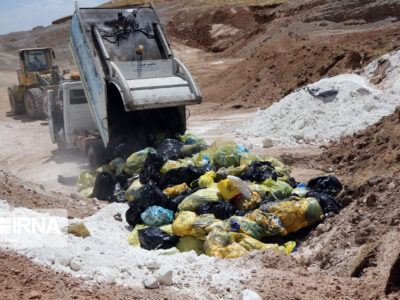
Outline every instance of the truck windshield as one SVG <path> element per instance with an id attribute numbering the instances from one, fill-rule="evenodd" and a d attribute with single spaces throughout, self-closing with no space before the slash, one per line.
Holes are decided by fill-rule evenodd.
<path id="1" fill-rule="evenodd" d="M 79 90 L 70 90 L 70 104 L 73 105 L 78 104 L 82 104 L 87 103 L 87 102 L 83 88 Z"/>
<path id="2" fill-rule="evenodd" d="M 30 51 L 26 51 L 25 54 L 25 69 L 29 72 L 39 72 L 47 70 L 51 69 L 50 68 L 50 64 L 47 57 L 49 57 L 48 52 L 49 54 L 49 50 L 32 50 Z"/>

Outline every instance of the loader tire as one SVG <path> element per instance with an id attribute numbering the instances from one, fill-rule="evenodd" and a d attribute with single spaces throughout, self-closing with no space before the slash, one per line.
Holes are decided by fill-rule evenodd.
<path id="1" fill-rule="evenodd" d="M 43 93 L 41 89 L 39 88 L 34 88 L 27 90 L 25 93 L 24 99 L 25 109 L 28 116 L 34 119 L 44 119 L 45 117 L 42 106 L 43 104 Z"/>
<path id="2" fill-rule="evenodd" d="M 35 89 L 30 89 L 25 92 L 24 102 L 25 104 L 25 110 L 28 116 L 32 118 L 33 119 L 44 119 L 45 117 L 42 106 L 43 104 L 43 94 L 42 90 L 38 88 L 33 88 Z"/>
<path id="3" fill-rule="evenodd" d="M 8 93 L 11 110 L 12 114 L 15 115 L 25 114 L 25 109 L 23 101 L 18 101 L 16 95 L 15 90 L 13 87 L 9 87 L 8 89 Z"/>

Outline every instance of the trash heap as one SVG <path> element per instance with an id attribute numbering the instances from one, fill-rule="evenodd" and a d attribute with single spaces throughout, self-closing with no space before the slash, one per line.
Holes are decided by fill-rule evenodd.
<path id="1" fill-rule="evenodd" d="M 133 227 L 127 238 L 130 244 L 149 250 L 160 249 L 170 249 L 169 254 L 194 250 L 198 255 L 203 254 L 225 258 L 236 258 L 242 256 L 252 249 L 265 250 L 274 250 L 290 253 L 296 250 L 294 241 L 289 240 L 280 245 L 273 242 L 278 237 L 283 237 L 320 222 L 328 215 L 338 213 L 340 208 L 335 198 L 343 187 L 335 176 L 324 176 L 311 179 L 307 184 L 299 183 L 290 175 L 291 171 L 290 167 L 271 157 L 262 158 L 233 142 L 218 140 L 208 146 L 203 139 L 190 134 L 185 134 L 176 139 L 166 139 L 154 148 L 148 147 L 129 156 L 126 160 L 119 157 L 95 171 L 83 170 L 78 179 L 78 187 L 83 197 L 94 197 L 111 202 L 126 202 L 130 205 L 125 214 L 127 223 Z"/>

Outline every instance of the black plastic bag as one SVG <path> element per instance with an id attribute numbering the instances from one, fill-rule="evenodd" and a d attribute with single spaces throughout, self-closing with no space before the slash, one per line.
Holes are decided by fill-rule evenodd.
<path id="1" fill-rule="evenodd" d="M 138 235 L 141 247 L 146 250 L 167 249 L 175 247 L 179 239 L 178 237 L 169 235 L 158 228 L 146 228 L 138 230 Z"/>
<path id="2" fill-rule="evenodd" d="M 113 194 L 108 200 L 109 202 L 113 202 L 122 203 L 127 202 L 127 201 L 125 197 L 125 192 L 121 187 L 120 183 L 117 182 L 115 185 L 114 193 Z"/>
<path id="3" fill-rule="evenodd" d="M 258 161 L 253 161 L 250 165 L 248 170 L 240 175 L 240 179 L 245 180 L 243 181 L 262 182 L 266 180 L 266 179 L 271 178 L 276 181 L 278 176 L 277 175 L 274 168 L 270 163 L 266 161 L 262 162 Z"/>
<path id="4" fill-rule="evenodd" d="M 251 211 L 237 210 L 236 210 L 234 214 L 234 215 L 239 216 L 244 216 L 248 213 L 251 213 Z"/>
<path id="5" fill-rule="evenodd" d="M 190 166 L 188 167 L 184 167 L 172 169 L 167 172 L 163 177 L 163 185 L 162 183 L 163 188 L 180 184 L 185 183 L 190 186 L 190 185 L 193 181 L 197 179 L 205 173 L 211 169 L 204 167 L 198 167 Z"/>
<path id="6" fill-rule="evenodd" d="M 161 177 L 160 170 L 162 166 L 163 166 L 165 162 L 164 158 L 160 155 L 155 153 L 149 152 L 146 159 L 144 164 L 140 171 L 139 175 L 140 183 L 143 184 L 147 184 L 150 182 L 148 181 L 152 181 L 158 186 L 159 186 L 161 182 Z"/>
<path id="7" fill-rule="evenodd" d="M 330 213 L 338 214 L 340 210 L 340 205 L 336 202 L 335 197 L 331 194 L 321 192 L 313 191 L 309 191 L 306 196 L 307 197 L 312 197 L 317 198 L 321 207 L 325 216 Z"/>
<path id="8" fill-rule="evenodd" d="M 132 176 L 123 171 L 121 174 L 114 177 L 115 181 L 120 184 L 121 188 L 126 190 L 127 189 L 128 189 L 130 185 L 128 183 L 128 179 Z"/>
<path id="9" fill-rule="evenodd" d="M 220 201 L 216 202 L 209 202 L 203 203 L 198 206 L 196 210 L 197 215 L 208 214 L 214 214 L 214 216 L 218 219 L 224 220 L 229 218 L 234 215 L 235 215 L 236 209 L 229 201 Z"/>
<path id="10" fill-rule="evenodd" d="M 337 196 L 342 189 L 342 185 L 338 179 L 334 176 L 328 175 L 330 176 L 322 176 L 311 179 L 307 184 L 308 189 L 313 191 L 326 193 L 330 194 L 334 196 Z"/>
<path id="11" fill-rule="evenodd" d="M 154 182 L 150 181 L 144 188 L 141 193 L 141 198 L 137 201 L 135 201 L 139 207 L 143 208 L 144 210 L 151 206 L 160 206 L 166 208 L 168 207 L 169 198 L 166 194 L 162 193 L 162 191 L 156 186 Z"/>
<path id="12" fill-rule="evenodd" d="M 126 220 L 128 224 L 134 227 L 138 224 L 141 224 L 142 222 L 141 217 L 141 213 L 145 210 L 142 210 L 139 206 L 135 205 L 130 205 L 129 209 L 126 211 L 125 216 Z"/>
<path id="13" fill-rule="evenodd" d="M 297 187 L 299 183 L 297 182 L 296 181 L 294 177 L 289 177 L 290 185 L 293 189 Z"/>
<path id="14" fill-rule="evenodd" d="M 115 188 L 115 184 L 116 184 L 114 177 L 110 174 L 106 172 L 102 172 L 97 175 L 94 186 L 93 192 L 91 196 L 91 197 L 95 197 L 101 200 L 104 200 L 109 201 L 112 196 L 113 196 Z"/>
<path id="15" fill-rule="evenodd" d="M 161 155 L 165 161 L 170 160 L 176 160 L 180 158 L 182 158 L 181 148 L 184 144 L 180 141 L 172 139 L 165 139 L 165 140 L 156 146 L 155 149 L 159 155 Z"/>

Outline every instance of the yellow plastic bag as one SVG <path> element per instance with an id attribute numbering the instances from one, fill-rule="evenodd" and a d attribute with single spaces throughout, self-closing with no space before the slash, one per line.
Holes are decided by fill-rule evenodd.
<path id="1" fill-rule="evenodd" d="M 94 187 L 90 187 L 86 188 L 80 191 L 79 192 L 80 195 L 85 198 L 89 198 L 92 194 L 94 189 Z"/>
<path id="2" fill-rule="evenodd" d="M 303 228 L 309 226 L 316 223 L 316 222 L 321 221 L 323 217 L 323 213 L 317 199 L 313 198 L 297 198 L 300 200 L 286 201 L 278 204 L 269 208 L 268 212 L 276 215 L 280 219 L 283 226 L 289 234 L 291 232 L 295 232 Z"/>
<path id="3" fill-rule="evenodd" d="M 249 199 L 243 198 L 239 201 L 235 205 L 238 209 L 247 211 L 249 210 L 253 210 L 258 204 L 261 200 L 261 198 L 257 193 L 253 191 L 252 193 L 252 197 Z"/>
<path id="4" fill-rule="evenodd" d="M 240 163 L 240 157 L 239 152 L 237 148 L 237 146 L 233 146 L 229 145 L 220 148 L 215 152 L 214 163 L 217 167 L 238 167 Z"/>
<path id="5" fill-rule="evenodd" d="M 173 199 L 177 197 L 183 193 L 183 191 L 188 190 L 190 191 L 191 190 L 187 185 L 186 183 L 182 183 L 182 184 L 167 188 L 162 192 L 170 197 L 170 199 Z"/>
<path id="6" fill-rule="evenodd" d="M 204 254 L 204 241 L 195 238 L 190 236 L 186 236 L 181 238 L 180 238 L 176 246 L 177 249 L 181 252 L 188 252 L 193 250 L 194 251 L 199 255 Z"/>
<path id="7" fill-rule="evenodd" d="M 214 182 L 214 180 L 216 177 L 216 173 L 213 171 L 209 171 L 204 174 L 205 175 L 200 176 L 199 180 L 198 181 L 198 186 L 201 188 L 207 188 L 211 186 Z"/>
<path id="8" fill-rule="evenodd" d="M 140 170 L 143 166 L 149 152 L 156 153 L 156 152 L 157 151 L 150 147 L 149 147 L 137 152 L 136 152 L 129 156 L 127 160 L 125 165 L 124 170 L 126 173 L 131 175 L 139 172 Z"/>
<path id="9" fill-rule="evenodd" d="M 109 164 L 107 164 L 100 166 L 97 170 L 96 168 L 96 173 L 106 172 L 112 175 L 113 175 L 113 171 Z"/>
<path id="10" fill-rule="evenodd" d="M 96 179 L 97 174 L 96 171 L 88 170 L 82 170 L 77 180 L 77 186 L 79 191 L 83 190 L 90 187 L 93 187 Z"/>
<path id="11" fill-rule="evenodd" d="M 140 243 L 138 235 L 138 230 L 143 229 L 148 227 L 147 225 L 139 224 L 137 225 L 136 225 L 134 229 L 130 232 L 127 238 L 128 243 L 131 245 L 140 247 Z"/>
<path id="12" fill-rule="evenodd" d="M 294 241 L 289 241 L 284 244 L 285 246 L 285 252 L 288 254 L 292 253 L 294 249 L 296 246 L 296 242 Z"/>
<path id="13" fill-rule="evenodd" d="M 192 234 L 192 225 L 197 219 L 197 214 L 193 212 L 189 211 L 181 211 L 174 221 L 172 225 L 172 227 L 174 235 L 182 237 L 187 236 L 191 236 Z"/>
<path id="14" fill-rule="evenodd" d="M 181 149 L 181 152 L 183 156 L 191 156 L 204 150 L 208 149 L 208 145 L 203 142 L 197 142 L 197 143 L 189 145 L 183 145 Z"/>
<path id="15" fill-rule="evenodd" d="M 259 209 L 256 210 L 255 210 L 250 214 L 246 215 L 246 218 L 256 223 L 263 228 L 263 237 L 267 236 L 280 235 L 286 235 L 287 233 L 285 229 L 281 224 L 281 222 L 279 218 L 275 215 L 271 213 L 266 213 Z"/>
<path id="16" fill-rule="evenodd" d="M 252 237 L 242 233 L 231 232 L 231 234 L 236 242 L 238 243 L 247 250 L 249 251 L 254 249 L 261 250 L 269 250 L 267 251 L 274 250 L 278 250 L 279 245 L 277 244 L 269 244 L 263 243 L 253 238 Z"/>
<path id="17" fill-rule="evenodd" d="M 174 234 L 181 237 L 188 236 L 196 237 L 195 238 L 204 240 L 206 235 L 208 234 L 207 228 L 212 229 L 209 226 L 216 222 L 215 216 L 212 214 L 205 214 L 199 216 L 193 212 L 187 211 L 183 211 L 179 213 L 179 214 L 172 224 L 172 229 Z"/>
<path id="18" fill-rule="evenodd" d="M 184 166 L 185 165 L 180 162 L 172 160 L 168 160 L 162 167 L 160 170 L 160 173 L 163 175 L 169 171 L 169 170 L 177 168 L 184 167 Z"/>
<path id="19" fill-rule="evenodd" d="M 237 258 L 242 256 L 246 254 L 247 250 L 242 246 L 240 244 L 236 243 L 231 233 L 221 230 L 223 229 L 216 228 L 208 234 L 204 243 L 204 247 L 205 253 L 209 256 L 218 256 L 222 258 Z"/>
<path id="20" fill-rule="evenodd" d="M 230 200 L 240 195 L 241 194 L 239 189 L 228 179 L 224 179 L 226 180 L 221 180 L 217 185 L 217 187 L 222 196 L 224 200 Z"/>
<path id="21" fill-rule="evenodd" d="M 254 154 L 253 154 L 245 152 L 241 152 L 240 155 L 242 159 L 243 159 L 246 164 L 246 165 L 250 165 L 253 161 L 263 161 L 263 160 L 260 155 Z"/>
<path id="22" fill-rule="evenodd" d="M 145 186 L 140 183 L 139 179 L 138 179 L 134 181 L 133 182 L 130 186 L 125 192 L 125 197 L 127 200 L 132 202 L 133 201 L 137 200 L 141 197 L 141 193 Z"/>
<path id="23" fill-rule="evenodd" d="M 181 211 L 195 211 L 200 204 L 208 202 L 215 202 L 221 200 L 222 200 L 222 196 L 221 196 L 217 187 L 216 184 L 212 184 L 209 188 L 205 189 L 201 189 L 193 193 L 188 196 L 179 204 L 178 209 Z"/>

